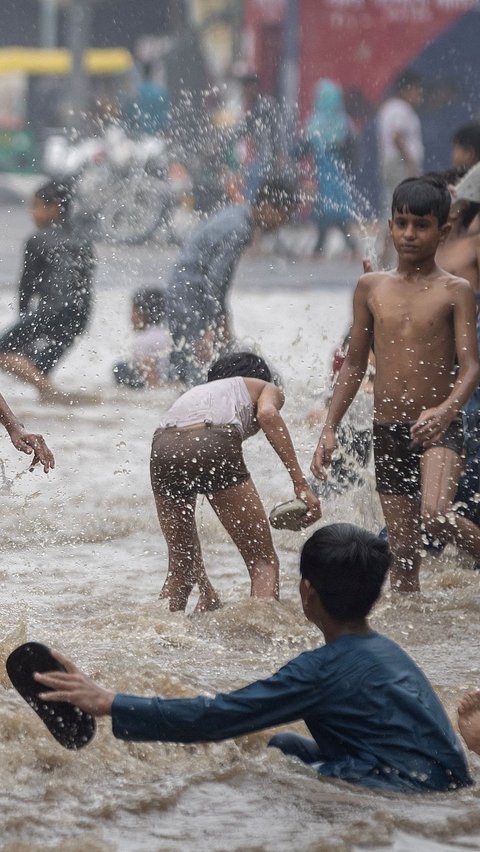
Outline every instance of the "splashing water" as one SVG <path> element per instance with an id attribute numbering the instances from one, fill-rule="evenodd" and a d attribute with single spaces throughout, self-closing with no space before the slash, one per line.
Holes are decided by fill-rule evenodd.
<path id="1" fill-rule="evenodd" d="M 369 260 L 372 270 L 375 271 L 378 269 L 378 257 L 376 245 L 377 236 L 375 231 L 370 230 L 364 217 L 360 215 L 357 211 L 353 210 L 352 213 L 352 217 L 359 228 L 363 242 L 363 255 Z M 376 221 L 375 219 L 372 226 L 376 229 Z"/>

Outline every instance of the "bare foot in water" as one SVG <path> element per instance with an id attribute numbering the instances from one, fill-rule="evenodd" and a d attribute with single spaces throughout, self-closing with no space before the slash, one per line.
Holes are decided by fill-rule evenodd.
<path id="1" fill-rule="evenodd" d="M 457 710 L 458 714 L 458 726 L 461 734 L 468 748 L 472 751 L 480 755 L 480 691 L 465 694 L 460 703 Z"/>
<path id="2" fill-rule="evenodd" d="M 194 614 L 197 614 L 212 611 L 221 608 L 222 604 L 220 598 L 214 591 L 213 594 L 201 594 L 196 605 L 194 610 Z"/>

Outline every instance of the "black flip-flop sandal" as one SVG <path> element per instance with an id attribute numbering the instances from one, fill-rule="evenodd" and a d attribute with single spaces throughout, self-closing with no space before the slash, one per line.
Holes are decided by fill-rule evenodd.
<path id="1" fill-rule="evenodd" d="M 38 642 L 28 642 L 15 649 L 7 658 L 6 667 L 9 678 L 17 691 L 39 716 L 55 739 L 65 748 L 75 750 L 82 748 L 90 742 L 96 731 L 96 723 L 93 716 L 66 702 L 47 702 L 39 699 L 39 693 L 52 690 L 33 679 L 34 672 L 43 672 L 55 670 L 65 671 L 64 667 L 52 656 L 48 647 Z"/>

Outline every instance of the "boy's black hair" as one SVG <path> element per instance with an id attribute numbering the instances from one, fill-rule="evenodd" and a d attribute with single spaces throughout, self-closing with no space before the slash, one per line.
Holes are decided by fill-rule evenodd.
<path id="1" fill-rule="evenodd" d="M 59 182 L 52 180 L 43 185 L 35 191 L 34 196 L 42 201 L 46 204 L 56 204 L 62 209 L 65 214 L 68 212 L 72 199 L 72 185 L 67 181 Z"/>
<path id="2" fill-rule="evenodd" d="M 348 621 L 365 618 L 380 595 L 381 589 L 389 568 L 391 558 L 388 543 L 377 536 L 352 524 L 342 523 L 335 523 L 320 528 L 307 540 L 302 549 L 300 561 L 300 572 L 303 579 L 309 580 L 319 597 L 324 608 L 331 617 L 339 621 Z"/>
<path id="3" fill-rule="evenodd" d="M 451 204 L 451 198 L 446 181 L 442 178 L 434 175 L 426 175 L 419 177 L 407 178 L 397 185 L 393 193 L 392 206 L 392 217 L 397 213 L 404 213 L 409 212 L 416 216 L 434 215 L 437 219 L 440 227 L 447 222 Z"/>
<path id="4" fill-rule="evenodd" d="M 452 141 L 454 145 L 458 145 L 464 148 L 472 148 L 478 161 L 480 161 L 480 122 L 473 122 L 460 127 L 454 134 Z"/>
<path id="5" fill-rule="evenodd" d="M 254 205 L 257 207 L 265 203 L 276 209 L 290 211 L 301 205 L 301 195 L 293 178 L 279 176 L 266 178 L 259 186 L 254 199 Z"/>
<path id="6" fill-rule="evenodd" d="M 212 364 L 207 375 L 207 382 L 211 382 L 216 380 L 235 377 L 239 376 L 247 378 L 257 378 L 268 382 L 272 382 L 272 372 L 263 358 L 251 352 L 244 351 L 229 354 L 220 358 Z"/>
<path id="7" fill-rule="evenodd" d="M 160 323 L 166 319 L 166 312 L 165 295 L 164 291 L 158 288 L 144 288 L 134 294 L 132 304 L 135 309 L 141 311 L 143 319 L 146 325 L 155 325 Z"/>
<path id="8" fill-rule="evenodd" d="M 409 87 L 422 85 L 422 77 L 414 71 L 410 69 L 406 69 L 397 76 L 394 81 L 391 89 L 393 94 L 397 94 Z"/>
<path id="9" fill-rule="evenodd" d="M 427 177 L 436 177 L 445 180 L 447 184 L 455 186 L 460 180 L 469 170 L 466 166 L 453 167 L 440 172 L 432 172 L 428 173 Z M 471 224 L 480 211 L 480 203 L 474 202 L 465 202 L 460 212 L 461 225 L 464 230 L 468 229 Z"/>

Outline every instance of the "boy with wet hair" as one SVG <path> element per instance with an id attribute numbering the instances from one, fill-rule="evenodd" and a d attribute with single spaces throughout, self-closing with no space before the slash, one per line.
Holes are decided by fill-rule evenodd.
<path id="1" fill-rule="evenodd" d="M 313 738 L 303 737 L 295 733 L 277 733 L 268 744 L 304 761 L 322 777 L 329 777 L 380 790 L 408 792 L 451 791 L 472 784 L 462 749 L 444 710 L 425 675 L 397 644 L 370 629 L 367 616 L 380 594 L 389 564 L 388 546 L 375 535 L 349 524 L 332 524 L 316 531 L 303 546 L 300 564 L 300 593 L 304 614 L 324 635 L 325 645 L 298 655 L 272 676 L 228 693 L 221 693 L 212 698 L 165 699 L 116 694 L 95 684 L 57 651 L 54 655 L 67 671 L 35 674 L 36 681 L 54 691 L 41 693 L 40 700 L 68 702 L 94 715 L 111 715 L 114 736 L 126 740 L 195 743 L 216 741 L 303 719 Z"/>
<path id="2" fill-rule="evenodd" d="M 450 196 L 446 182 L 434 176 L 406 179 L 395 189 L 389 228 L 398 257 L 398 266 L 394 270 L 367 273 L 360 278 L 354 296 L 354 314 L 350 346 L 338 378 L 311 468 L 315 476 L 324 479 L 336 445 L 336 431 L 363 379 L 370 349 L 374 348 L 376 363 L 374 387 L 374 450 L 376 479 L 393 557 L 391 572 L 392 589 L 404 592 L 418 591 L 422 548 L 421 522 L 430 534 L 444 543 L 453 542 L 480 560 L 480 528 L 452 510 L 461 470 L 461 454 L 464 443 L 461 410 L 477 385 L 480 376 L 476 332 L 475 297 L 469 282 L 445 271 L 437 265 L 435 257 L 438 246 L 444 242 L 449 232 Z"/>
<path id="3" fill-rule="evenodd" d="M 41 399 L 50 402 L 73 402 L 88 398 L 83 394 L 64 394 L 57 389 L 50 378 L 50 374 L 60 359 L 86 327 L 90 314 L 92 295 L 92 283 L 95 261 L 91 242 L 75 233 L 72 227 L 69 214 L 72 189 L 66 184 L 50 181 L 36 191 L 32 205 L 32 215 L 37 231 L 27 240 L 19 297 L 19 320 L 0 337 L 0 367 L 37 388 Z"/>
<path id="4" fill-rule="evenodd" d="M 253 239 L 255 230 L 272 231 L 287 223 L 300 201 L 299 194 L 293 182 L 289 179 L 272 177 L 262 182 L 258 189 L 253 204 L 229 205 L 198 225 L 186 239 L 171 274 L 166 296 L 169 325 L 175 347 L 172 356 L 171 378 L 179 380 L 190 386 L 204 381 L 208 365 L 230 349 L 233 337 L 227 302 L 235 268 L 243 252 Z"/>

